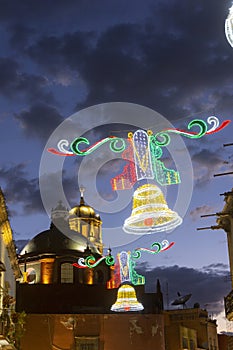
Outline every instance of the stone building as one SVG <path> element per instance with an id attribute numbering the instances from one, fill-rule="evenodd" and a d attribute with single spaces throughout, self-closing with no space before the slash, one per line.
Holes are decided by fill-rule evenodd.
<path id="1" fill-rule="evenodd" d="M 27 315 L 26 320 L 25 332 L 21 342 L 21 350 L 62 349 L 90 350 L 141 349 L 150 350 L 154 348 L 165 350 L 163 314 L 163 297 L 158 280 L 155 293 L 146 293 L 143 284 L 133 286 L 129 286 L 130 291 L 120 291 L 114 280 L 114 267 L 108 264 L 106 258 L 111 258 L 111 250 L 104 258 L 101 228 L 102 223 L 99 215 L 95 213 L 94 209 L 85 204 L 82 191 L 80 203 L 68 212 L 61 203 L 52 211 L 50 228 L 36 235 L 22 250 L 19 257 L 19 264 L 23 278 L 17 283 L 16 295 L 16 308 L 18 312 L 25 311 Z M 123 312 L 115 312 L 111 310 L 111 306 L 122 299 L 128 303 L 123 308 Z M 101 261 L 94 267 L 83 266 L 83 262 L 90 259 L 95 262 Z M 135 306 L 143 305 L 143 310 L 135 311 Z"/>
<path id="2" fill-rule="evenodd" d="M 218 343 L 217 328 L 216 321 L 209 318 L 208 316 L 208 312 L 199 308 L 198 306 L 194 308 L 189 308 L 173 310 L 164 311 L 165 319 L 165 336 L 166 350 L 177 350 L 184 349 L 195 350 L 200 349 L 219 350 Z"/>
<path id="3" fill-rule="evenodd" d="M 12 322 L 11 317 L 12 312 L 14 312 L 14 308 L 16 295 L 16 280 L 19 280 L 21 277 L 21 272 L 18 264 L 15 244 L 13 239 L 13 235 L 8 216 L 8 212 L 4 195 L 0 187 L 0 349 L 14 349 L 13 344 L 12 346 L 13 339 L 9 339 L 10 334 L 15 326 Z"/>

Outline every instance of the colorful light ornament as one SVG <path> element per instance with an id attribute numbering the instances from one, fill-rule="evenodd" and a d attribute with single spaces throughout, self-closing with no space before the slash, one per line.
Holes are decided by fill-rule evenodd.
<path id="1" fill-rule="evenodd" d="M 114 257 L 111 255 L 104 256 L 100 258 L 96 261 L 95 257 L 91 255 L 85 258 L 79 258 L 77 263 L 73 263 L 73 267 L 74 266 L 78 268 L 93 268 L 97 266 L 103 261 L 105 261 L 106 265 L 111 266 L 113 266 L 115 262 Z"/>
<path id="2" fill-rule="evenodd" d="M 176 212 L 169 209 L 162 192 L 158 186 L 151 184 L 141 185 L 134 193 L 133 198 L 133 204 L 132 211 L 130 217 L 126 219 L 123 226 L 123 230 L 128 233 L 136 234 L 140 235 L 153 233 L 155 232 L 168 231 L 172 230 L 176 227 L 182 223 L 182 219 Z"/>
<path id="3" fill-rule="evenodd" d="M 48 152 L 58 155 L 63 156 L 72 156 L 76 155 L 83 156 L 91 154 L 91 153 L 97 149 L 102 145 L 108 142 L 110 142 L 110 149 L 114 152 L 122 152 L 125 148 L 125 144 L 124 139 L 113 136 L 110 136 L 99 141 L 87 148 L 82 150 L 79 149 L 79 145 L 82 144 L 89 145 L 89 141 L 86 138 L 82 137 L 77 138 L 73 141 L 71 142 L 70 147 L 71 151 L 68 150 L 64 147 L 69 147 L 69 143 L 67 140 L 63 139 L 59 141 L 57 145 L 58 149 L 50 148 L 49 147 Z"/>
<path id="4" fill-rule="evenodd" d="M 228 42 L 233 48 L 233 4 L 229 10 L 229 13 L 225 21 L 225 34 Z"/>
<path id="5" fill-rule="evenodd" d="M 123 151 L 122 156 L 123 160 L 127 160 L 127 164 L 124 166 L 123 171 L 122 173 L 111 179 L 111 183 L 113 191 L 118 190 L 120 190 L 131 189 L 136 182 L 137 182 L 137 178 L 134 161 L 134 152 L 132 138 L 133 133 L 128 133 L 131 135 L 130 136 L 127 140 L 127 144 L 126 149 Z"/>
<path id="6" fill-rule="evenodd" d="M 86 138 L 82 137 L 77 138 L 70 143 L 65 139 L 60 140 L 57 145 L 58 149 L 52 148 L 48 148 L 48 152 L 52 153 L 56 155 L 65 156 L 84 156 L 89 154 L 96 150 L 102 145 L 108 142 L 110 143 L 110 149 L 114 152 L 120 153 L 124 151 L 126 147 L 124 139 L 115 136 L 111 136 L 101 140 L 97 142 L 93 145 L 80 151 L 79 146 L 82 144 L 89 146 L 89 142 Z M 183 130 L 175 129 L 169 129 L 163 130 L 154 135 L 154 141 L 158 147 L 169 145 L 170 140 L 169 133 L 176 133 L 182 136 L 192 138 L 199 138 L 203 136 L 215 133 L 221 130 L 227 126 L 231 121 L 226 119 L 219 127 L 219 119 L 215 116 L 210 116 L 207 120 L 207 124 L 213 124 L 213 127 L 209 129 L 205 121 L 198 119 L 191 121 L 188 125 L 188 129 L 190 129 L 194 126 L 198 126 L 200 128 L 199 132 L 188 132 Z M 140 134 L 136 130 L 135 135 L 133 133 L 129 133 L 129 141 L 133 136 L 134 140 L 134 148 L 139 150 L 136 152 L 140 152 L 140 160 L 137 164 L 142 164 L 143 168 L 147 170 L 146 162 L 149 161 L 149 156 L 146 155 L 149 141 L 146 138 L 145 132 Z M 139 145 L 141 138 L 142 140 L 143 146 Z M 141 159 L 141 156 L 145 158 Z M 149 134 L 151 135 L 151 130 Z M 137 159 L 137 153 L 136 156 Z"/>
<path id="7" fill-rule="evenodd" d="M 121 284 L 118 290 L 116 302 L 111 306 L 111 311 L 118 312 L 140 311 L 144 309 L 142 304 L 138 302 L 136 295 L 136 291 L 132 285 L 138 285 L 145 284 L 145 280 L 144 276 L 137 274 L 134 268 L 135 264 L 131 257 L 131 252 L 121 251 L 123 252 L 118 253 L 117 256 L 119 267 Z"/>
<path id="8" fill-rule="evenodd" d="M 160 244 L 160 242 L 156 242 L 152 243 L 151 248 L 157 247 L 155 248 L 157 249 L 151 249 L 140 247 L 142 248 L 137 248 L 132 252 L 131 257 L 133 259 L 139 259 L 141 256 L 141 252 L 147 252 L 151 254 L 158 254 L 159 252 L 163 252 L 171 248 L 175 243 L 176 242 L 171 242 L 170 244 L 167 240 L 163 240 Z"/>
<path id="9" fill-rule="evenodd" d="M 129 284 L 124 284 L 119 287 L 117 295 L 117 299 L 115 303 L 111 306 L 111 311 L 118 312 L 133 312 L 140 311 L 144 309 L 143 305 L 139 302 L 138 301 L 136 296 L 136 292 L 133 286 Z"/>
<path id="10" fill-rule="evenodd" d="M 112 190 L 123 190 L 132 188 L 135 183 L 141 180 L 155 180 L 160 185 L 164 186 L 177 184 L 181 182 L 179 172 L 173 169 L 169 169 L 165 167 L 164 163 L 160 160 L 163 154 L 162 147 L 166 147 L 170 142 L 170 135 L 175 134 L 192 139 L 196 139 L 218 132 L 227 126 L 231 120 L 225 120 L 220 125 L 218 117 L 213 116 L 209 116 L 206 122 L 200 119 L 192 120 L 188 125 L 188 131 L 177 129 L 169 129 L 163 130 L 153 135 L 152 131 L 137 130 L 136 132 L 129 132 L 127 140 L 113 136 L 105 138 L 97 142 L 93 145 L 89 146 L 89 141 L 83 137 L 76 138 L 70 145 L 71 150 L 67 150 L 69 143 L 67 140 L 60 140 L 58 144 L 58 150 L 50 147 L 48 151 L 57 155 L 70 156 L 74 155 L 83 156 L 88 155 L 96 150 L 102 145 L 106 143 L 110 143 L 110 148 L 113 152 L 122 153 L 122 158 L 129 162 L 124 168 L 122 173 L 111 179 Z M 130 217 L 126 219 L 123 228 L 125 232 L 139 234 L 152 233 L 162 231 L 169 231 L 175 228 L 181 224 L 182 220 L 177 213 L 169 209 L 161 190 L 155 185 L 150 184 L 139 187 L 134 193 L 132 213 Z M 194 127 L 199 127 L 198 132 L 189 131 Z M 80 149 L 80 146 L 87 146 L 87 148 Z M 81 265 L 84 262 L 80 261 Z"/>
<path id="11" fill-rule="evenodd" d="M 111 136 L 103 139 L 90 146 L 88 140 L 82 136 L 72 141 L 70 145 L 68 141 L 64 139 L 60 140 L 57 145 L 58 149 L 50 148 L 47 150 L 54 154 L 62 156 L 72 156 L 76 155 L 81 156 L 89 155 L 96 150 L 102 145 L 106 143 L 110 143 L 110 148 L 113 152 L 122 153 L 122 158 L 130 162 L 124 167 L 123 172 L 111 179 L 112 190 L 121 190 L 130 189 L 138 181 L 144 179 L 155 179 L 161 185 L 170 185 L 180 183 L 180 177 L 178 172 L 172 169 L 167 169 L 160 159 L 163 154 L 162 147 L 167 146 L 170 142 L 170 134 L 178 134 L 187 138 L 196 139 L 218 132 L 227 126 L 231 120 L 226 120 L 219 126 L 219 119 L 214 116 L 209 116 L 206 122 L 199 119 L 192 120 L 188 125 L 188 130 L 195 126 L 199 128 L 199 132 L 186 131 L 178 129 L 169 129 L 163 130 L 153 135 L 153 131 L 136 130 L 138 131 L 128 133 L 128 137 L 127 142 L 122 138 Z M 80 145 L 89 146 L 88 148 L 80 149 Z M 207 123 L 213 126 L 208 129 Z M 70 150 L 66 149 L 70 146 Z"/>
<path id="12" fill-rule="evenodd" d="M 121 283 L 131 283 L 134 285 L 144 285 L 145 283 L 145 277 L 137 273 L 135 269 L 135 262 L 132 260 L 130 251 L 126 252 L 127 251 L 123 251 L 117 254 L 118 261 L 120 268 L 120 279 Z"/>

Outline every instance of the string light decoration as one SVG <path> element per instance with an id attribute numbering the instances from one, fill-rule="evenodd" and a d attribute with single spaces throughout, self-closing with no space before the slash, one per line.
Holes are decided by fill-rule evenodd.
<path id="1" fill-rule="evenodd" d="M 123 251 L 119 253 L 118 252 L 117 257 L 120 268 L 120 279 L 121 283 L 131 282 L 134 285 L 144 285 L 145 283 L 145 277 L 137 273 L 135 269 L 135 262 L 132 260 L 130 251 L 126 252 L 127 251 Z"/>
<path id="2" fill-rule="evenodd" d="M 141 185 L 134 193 L 133 198 L 133 204 L 132 209 L 131 216 L 124 221 L 123 230 L 128 233 L 136 234 L 140 235 L 154 233 L 154 232 L 169 231 L 180 225 L 182 223 L 182 219 L 176 212 L 169 209 L 162 192 L 158 186 L 151 184 Z"/>
<path id="3" fill-rule="evenodd" d="M 95 257 L 91 255 L 85 258 L 79 258 L 77 263 L 73 263 L 73 267 L 74 266 L 78 268 L 93 268 L 97 266 L 103 261 L 105 261 L 106 265 L 111 266 L 113 266 L 115 262 L 114 258 L 110 253 L 109 255 L 101 257 L 96 261 Z"/>
<path id="4" fill-rule="evenodd" d="M 122 138 L 110 136 L 101 140 L 90 146 L 89 142 L 86 138 L 80 137 L 73 140 L 69 146 L 68 140 L 63 139 L 58 142 L 57 147 L 59 149 L 50 148 L 47 150 L 51 153 L 62 156 L 85 156 L 90 154 L 106 143 L 110 143 L 110 148 L 113 152 L 122 153 L 122 158 L 129 162 L 124 168 L 122 173 L 111 179 L 112 190 L 123 190 L 132 188 L 137 181 L 144 179 L 155 179 L 161 186 L 177 184 L 181 182 L 179 172 L 172 169 L 167 169 L 164 164 L 160 159 L 163 155 L 162 148 L 167 146 L 170 142 L 170 134 L 177 134 L 184 137 L 195 139 L 218 132 L 227 126 L 231 120 L 225 120 L 219 126 L 219 119 L 215 116 L 211 116 L 207 118 L 207 123 L 202 119 L 193 119 L 188 125 L 188 131 L 178 129 L 169 129 L 163 130 L 155 134 L 150 130 L 146 131 L 142 130 L 138 130 L 134 132 L 129 132 L 127 142 Z M 232 32 L 233 8 L 230 9 L 231 17 L 227 23 L 231 23 L 231 30 Z M 189 131 L 194 127 L 198 127 L 200 131 L 196 132 Z M 89 146 L 81 150 L 79 145 Z M 213 127 L 208 128 L 208 124 Z"/>
<path id="5" fill-rule="evenodd" d="M 145 280 L 144 276 L 137 274 L 134 268 L 135 264 L 131 257 L 131 252 L 121 251 L 123 252 L 118 253 L 117 256 L 119 267 L 120 278 L 121 284 L 118 290 L 116 302 L 111 306 L 111 311 L 118 312 L 140 311 L 144 309 L 143 304 L 139 303 L 137 299 L 135 290 L 132 284 L 135 285 L 145 284 Z"/>
<path id="6" fill-rule="evenodd" d="M 136 173 L 134 161 L 134 155 L 132 139 L 132 133 L 129 133 L 127 141 L 126 140 L 127 145 L 126 149 L 123 151 L 122 155 L 122 159 L 127 160 L 128 162 L 124 167 L 122 173 L 111 179 L 111 184 L 113 191 L 118 190 L 120 190 L 131 189 L 136 182 L 137 182 L 137 178 Z"/>
<path id="7" fill-rule="evenodd" d="M 126 148 L 125 139 L 114 136 L 110 136 L 97 142 L 91 146 L 81 151 L 78 147 L 82 144 L 89 146 L 89 142 L 86 138 L 82 137 L 77 138 L 70 143 L 65 139 L 60 140 L 57 145 L 58 149 L 52 148 L 48 148 L 48 152 L 62 156 L 75 156 L 73 155 L 83 156 L 87 155 L 98 149 L 102 145 L 108 142 L 110 143 L 110 149 L 114 152 L 123 152 Z M 207 118 L 207 123 L 203 120 L 197 119 L 192 120 L 188 125 L 188 131 L 194 126 L 199 127 L 199 132 L 193 132 L 176 129 L 169 129 L 163 130 L 155 134 L 155 142 L 158 147 L 169 145 L 170 140 L 169 133 L 176 133 L 182 136 L 195 139 L 218 132 L 227 126 L 232 120 L 224 120 L 219 127 L 219 119 L 215 116 L 211 116 Z M 147 140 L 146 132 L 142 130 L 138 130 L 133 134 L 132 132 L 128 133 L 128 141 L 133 138 L 134 143 L 134 147 L 138 153 L 135 156 L 137 165 L 142 166 L 142 170 L 149 171 L 149 153 L 147 156 L 148 143 L 151 142 Z M 153 133 L 150 129 L 147 133 L 150 137 Z M 214 125 L 209 130 L 207 124 Z M 232 6 L 230 10 L 231 16 L 233 11 Z M 148 176 L 151 176 L 150 171 Z M 70 147 L 70 150 L 66 149 Z"/>
<path id="8" fill-rule="evenodd" d="M 149 138 L 147 134 L 148 133 L 143 130 L 137 130 L 133 135 L 133 140 L 134 156 L 136 172 L 138 181 L 142 179 L 153 179 L 154 177 L 151 161 L 150 145 L 149 142 L 150 142 Z"/>
<path id="9" fill-rule="evenodd" d="M 117 295 L 117 299 L 115 303 L 111 306 L 111 311 L 118 312 L 132 312 L 140 311 L 144 309 L 143 305 L 139 302 L 138 301 L 136 296 L 136 292 L 133 286 L 128 284 L 124 284 L 119 287 Z"/>
<path id="10" fill-rule="evenodd" d="M 230 9 L 227 17 L 225 21 L 225 34 L 228 42 L 233 48 L 233 4 Z"/>
<path id="11" fill-rule="evenodd" d="M 164 240 L 160 243 L 161 242 L 156 242 L 152 243 L 151 248 L 157 247 L 155 248 L 157 249 L 151 249 L 140 247 L 142 248 L 137 248 L 132 252 L 131 257 L 133 259 L 139 259 L 141 256 L 141 252 L 147 252 L 151 254 L 158 254 L 159 252 L 163 252 L 171 248 L 175 243 L 175 242 L 168 243 L 170 242 L 166 240 Z"/>
<path id="12" fill-rule="evenodd" d="M 82 137 L 77 138 L 73 141 L 72 141 L 70 145 L 71 151 L 67 151 L 63 146 L 67 147 L 69 146 L 69 142 L 67 140 L 63 139 L 58 142 L 57 147 L 58 145 L 58 150 L 53 148 L 48 148 L 48 151 L 51 153 L 62 156 L 69 156 L 74 155 L 83 156 L 91 154 L 91 153 L 97 149 L 102 145 L 108 142 L 110 142 L 110 149 L 114 152 L 122 152 L 125 148 L 125 142 L 123 138 L 119 138 L 114 136 L 110 136 L 99 141 L 94 144 L 86 149 L 80 150 L 79 148 L 80 144 L 89 145 L 89 141 L 86 138 Z"/>
<path id="13" fill-rule="evenodd" d="M 122 158 L 129 162 L 124 168 L 122 173 L 111 179 L 112 190 L 124 190 L 132 188 L 136 182 L 144 179 L 155 180 L 158 184 L 163 186 L 179 184 L 181 181 L 179 172 L 174 169 L 167 169 L 161 159 L 163 154 L 162 147 L 166 147 L 170 143 L 171 139 L 170 135 L 175 134 L 192 139 L 198 139 L 206 135 L 210 135 L 220 131 L 228 125 L 231 121 L 225 119 L 220 126 L 219 119 L 215 116 L 211 116 L 207 118 L 207 124 L 204 120 L 198 119 L 192 120 L 188 125 L 187 130 L 182 130 L 174 128 L 163 130 L 153 135 L 152 129 L 147 131 L 141 130 L 128 133 L 127 143 L 123 138 L 112 136 L 103 139 L 90 146 L 90 142 L 85 137 L 79 137 L 73 140 L 70 145 L 68 141 L 64 139 L 60 140 L 57 145 L 58 149 L 49 148 L 48 151 L 57 155 L 70 156 L 74 155 L 81 156 L 85 156 L 90 154 L 106 143 L 109 143 L 110 148 L 113 152 L 122 153 Z M 175 228 L 181 224 L 182 220 L 176 212 L 169 209 L 161 190 L 155 185 L 150 184 L 139 187 L 134 193 L 133 200 L 133 206 L 131 216 L 125 220 L 123 228 L 125 232 L 141 235 L 147 233 L 152 233 L 162 231 L 169 231 Z M 194 127 L 198 128 L 198 131 L 190 131 Z M 80 259 L 80 266 L 86 265 Z M 81 146 L 89 146 L 84 149 L 80 149 Z"/>

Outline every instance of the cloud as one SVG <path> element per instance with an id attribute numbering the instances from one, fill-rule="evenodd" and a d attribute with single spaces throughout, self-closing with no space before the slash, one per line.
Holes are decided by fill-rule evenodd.
<path id="1" fill-rule="evenodd" d="M 9 99 L 17 101 L 20 97 L 25 99 L 30 102 L 37 100 L 38 101 L 49 101 L 54 102 L 53 94 L 45 90 L 48 85 L 47 79 L 40 75 L 24 73 L 20 71 L 20 66 L 18 62 L 8 57 L 0 57 L 0 87 L 1 95 Z"/>
<path id="2" fill-rule="evenodd" d="M 83 100 L 76 108 L 80 108 L 103 102 L 116 101 L 128 101 L 141 104 L 156 109 L 170 119 L 172 119 L 202 110 L 224 108 L 222 94 L 232 96 L 226 89 L 232 79 L 233 64 L 225 38 L 222 23 L 225 19 L 226 11 L 220 2 L 216 2 L 214 7 L 212 0 L 204 2 L 191 0 L 188 4 L 175 1 L 169 3 L 165 1 L 151 8 L 153 16 L 143 17 L 135 23 L 131 22 L 125 23 L 119 15 L 118 23 L 106 26 L 101 32 L 78 30 L 72 33 L 67 27 L 65 33 L 61 34 L 43 36 L 29 46 L 26 51 L 29 57 L 50 74 L 54 74 L 69 69 L 83 81 L 88 91 Z M 208 26 L 205 22 L 208 17 Z"/>
<path id="3" fill-rule="evenodd" d="M 214 264 L 204 267 L 200 270 L 192 268 L 182 267 L 176 265 L 168 267 L 158 267 L 151 269 L 148 268 L 147 264 L 142 264 L 142 266 L 137 268 L 137 271 L 145 276 L 146 280 L 146 287 L 149 292 L 154 292 L 156 287 L 156 279 L 159 279 L 161 284 L 164 300 L 165 308 L 167 307 L 166 302 L 166 297 L 169 301 L 169 308 L 171 308 L 171 302 L 177 299 L 177 292 L 179 292 L 182 296 L 191 293 L 192 295 L 191 299 L 187 302 L 187 307 L 192 307 L 194 303 L 198 302 L 202 308 L 206 308 L 210 312 L 217 315 L 222 311 L 224 297 L 228 294 L 231 289 L 231 284 L 226 278 L 229 273 L 229 267 L 224 264 Z"/>
<path id="4" fill-rule="evenodd" d="M 26 136 L 32 137 L 36 137 L 43 140 L 47 140 L 50 135 L 54 130 L 63 120 L 62 116 L 55 107 L 42 103 L 38 103 L 31 106 L 29 110 L 22 111 L 16 115 L 15 113 L 15 118 L 19 123 L 23 130 Z"/>
<path id="5" fill-rule="evenodd" d="M 196 207 L 194 210 L 190 211 L 190 217 L 191 217 L 193 221 L 199 220 L 201 215 L 208 214 L 210 214 L 214 212 L 214 208 L 210 206 L 206 205 L 202 205 L 204 206 Z"/>
<path id="6" fill-rule="evenodd" d="M 20 163 L 15 165 L 0 168 L 0 178 L 3 183 L 5 183 L 3 191 L 6 197 L 6 201 L 11 206 L 19 205 L 18 210 L 19 214 L 19 207 L 21 207 L 24 214 L 31 214 L 37 212 L 43 212 L 43 208 L 40 196 L 39 188 L 38 183 L 38 179 L 29 179 L 28 174 L 26 170 L 26 163 Z M 14 213 L 16 214 L 16 209 L 14 209 Z"/>
<path id="7" fill-rule="evenodd" d="M 34 29 L 31 27 L 26 26 L 25 23 L 13 23 L 15 24 L 11 24 L 8 29 L 8 32 L 10 32 L 10 36 L 9 41 L 12 46 L 13 47 L 18 49 L 21 51 L 27 46 L 30 38 L 34 33 L 35 35 L 35 29 Z"/>
<path id="8" fill-rule="evenodd" d="M 192 154 L 192 160 L 194 164 L 193 168 L 194 170 L 194 175 L 195 185 L 200 187 L 201 186 L 207 185 L 211 179 L 213 179 L 214 174 L 215 174 L 220 171 L 224 168 L 224 162 L 222 156 L 222 150 L 218 149 L 216 150 L 212 150 L 204 148 L 202 149 L 196 153 Z"/>

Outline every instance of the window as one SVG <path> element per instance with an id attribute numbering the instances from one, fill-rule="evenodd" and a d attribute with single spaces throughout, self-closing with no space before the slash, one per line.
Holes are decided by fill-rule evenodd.
<path id="1" fill-rule="evenodd" d="M 80 344 L 80 350 L 94 350 L 95 348 L 94 347 L 95 345 L 94 344 L 90 344 L 86 343 L 87 344 Z"/>
<path id="2" fill-rule="evenodd" d="M 73 265 L 70 263 L 63 263 L 61 266 L 61 283 L 73 283 Z"/>
<path id="3" fill-rule="evenodd" d="M 36 280 L 36 272 L 34 268 L 28 268 L 26 271 L 26 275 L 27 283 L 30 284 L 34 284 Z"/>
<path id="4" fill-rule="evenodd" d="M 182 348 L 184 349 L 188 349 L 188 339 L 184 337 L 182 339 Z"/>
<path id="5" fill-rule="evenodd" d="M 97 270 L 95 273 L 95 282 L 101 284 L 104 282 L 104 275 L 102 271 L 101 270 Z"/>
<path id="6" fill-rule="evenodd" d="M 190 342 L 190 350 L 195 350 L 195 344 L 193 339 L 190 339 L 189 344 Z"/>
<path id="7" fill-rule="evenodd" d="M 99 350 L 99 337 L 87 336 L 89 337 L 82 336 L 84 337 L 75 337 L 75 350 Z"/>

